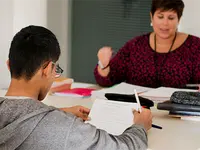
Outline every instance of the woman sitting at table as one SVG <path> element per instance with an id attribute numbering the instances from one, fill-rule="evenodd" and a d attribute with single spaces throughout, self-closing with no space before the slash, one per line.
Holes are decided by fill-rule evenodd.
<path id="1" fill-rule="evenodd" d="M 152 0 L 151 12 L 150 13 L 152 25 L 154 31 L 150 33 L 136 37 L 127 42 L 111 60 L 112 52 L 111 47 L 105 47 L 101 48 L 98 52 L 98 56 L 99 62 L 94 71 L 95 78 L 97 83 L 102 86 L 111 86 L 118 83 L 122 82 L 126 82 L 132 84 L 149 87 L 158 87 L 162 86 L 171 87 L 181 87 L 189 83 L 200 83 L 200 38 L 195 36 L 184 33 L 178 32 L 177 28 L 184 9 L 184 4 L 182 0 Z"/>

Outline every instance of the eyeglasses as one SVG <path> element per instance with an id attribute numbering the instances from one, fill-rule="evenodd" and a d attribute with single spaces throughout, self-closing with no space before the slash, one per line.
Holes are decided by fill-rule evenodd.
<path id="1" fill-rule="evenodd" d="M 56 71 L 56 77 L 55 75 L 56 78 L 60 77 L 64 70 L 59 66 L 60 65 L 54 62 L 51 63 L 54 64 L 56 68 L 55 73 Z"/>

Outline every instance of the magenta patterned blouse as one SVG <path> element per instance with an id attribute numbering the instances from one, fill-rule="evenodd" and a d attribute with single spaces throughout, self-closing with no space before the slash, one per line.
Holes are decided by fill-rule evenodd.
<path id="1" fill-rule="evenodd" d="M 97 83 L 102 86 L 110 86 L 122 82 L 126 82 L 132 84 L 149 87 L 158 87 L 162 86 L 171 87 L 181 87 L 189 83 L 200 83 L 200 38 L 190 35 L 188 37 L 182 45 L 175 50 L 169 53 L 157 53 L 150 47 L 149 40 L 150 33 L 143 35 L 132 39 L 125 44 L 112 59 L 110 62 L 110 71 L 109 76 L 105 77 L 100 76 L 97 70 L 97 65 L 94 71 L 95 78 Z"/>

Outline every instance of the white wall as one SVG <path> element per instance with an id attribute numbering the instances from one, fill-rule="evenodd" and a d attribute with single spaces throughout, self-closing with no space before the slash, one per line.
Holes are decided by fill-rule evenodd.
<path id="1" fill-rule="evenodd" d="M 71 73 L 70 72 L 70 62 L 71 64 L 70 55 L 70 51 L 71 47 L 70 43 L 71 37 L 71 22 L 70 24 L 71 16 L 71 0 L 48 0 L 47 3 L 47 26 L 50 30 L 54 32 L 59 41 L 61 49 L 61 55 L 59 61 L 60 66 L 64 69 L 63 75 L 69 77 Z"/>
<path id="2" fill-rule="evenodd" d="M 48 28 L 52 30 L 57 36 L 61 46 L 62 52 L 60 61 L 61 65 L 65 71 L 64 74 L 65 76 L 69 76 L 69 64 L 70 60 L 66 58 L 68 58 L 68 50 L 71 46 L 67 44 L 69 40 L 68 37 L 69 30 L 68 21 L 70 14 L 68 13 L 70 5 L 69 6 L 70 0 L 0 0 L 0 52 L 1 50 L 0 57 L 0 88 L 8 87 L 10 80 L 10 75 L 7 69 L 6 64 L 6 60 L 8 59 L 8 55 L 10 43 L 14 34 L 24 27 L 31 24 L 36 25 L 40 25 Z"/>
<path id="3" fill-rule="evenodd" d="M 31 24 L 45 26 L 43 27 L 47 27 L 47 0 L 13 0 L 13 7 L 14 5 L 13 14 L 13 30 L 14 34 L 20 30 L 22 28 Z"/>
<path id="4" fill-rule="evenodd" d="M 180 31 L 194 35 L 199 36 L 200 38 L 200 10 L 199 8 L 200 4 L 200 0 L 183 0 L 185 4 L 185 8 L 183 14 L 180 25 L 179 30 Z"/>
<path id="5" fill-rule="evenodd" d="M 10 80 L 10 77 L 8 69 L 7 71 L 6 61 L 8 58 L 8 51 L 10 42 L 13 35 L 13 5 L 12 1 L 8 0 L 1 0 L 0 3 L 0 87 L 6 87 L 8 84 Z"/>

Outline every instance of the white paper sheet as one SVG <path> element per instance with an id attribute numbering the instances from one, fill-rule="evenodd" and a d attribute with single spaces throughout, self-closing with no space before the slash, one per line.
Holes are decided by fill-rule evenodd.
<path id="1" fill-rule="evenodd" d="M 94 91 L 92 91 L 92 97 L 95 98 L 106 99 L 104 95 L 106 94 L 104 93 L 111 93 L 126 94 L 134 94 L 134 89 L 138 90 L 137 91 L 137 93 L 145 92 L 153 89 L 154 88 L 150 88 L 134 85 L 123 82 L 119 84 L 109 88 L 105 88 L 100 90 Z"/>
<path id="2" fill-rule="evenodd" d="M 148 91 L 141 94 L 140 95 L 140 96 L 149 97 L 155 97 L 159 98 L 157 97 L 164 98 L 170 98 L 172 94 L 176 91 L 186 91 L 191 92 L 195 92 L 198 90 L 184 89 L 173 88 L 165 87 L 158 87 L 160 88 L 153 89 Z"/>
<path id="3" fill-rule="evenodd" d="M 119 135 L 121 134 L 129 127 L 133 124 L 133 114 L 132 110 L 134 109 L 138 110 L 138 106 L 137 103 L 133 103 L 121 102 L 107 100 L 101 99 L 96 99 L 93 104 L 92 108 L 89 115 L 91 119 L 90 121 L 86 121 L 88 122 L 96 127 L 104 130 L 111 134 L 115 135 Z"/>

